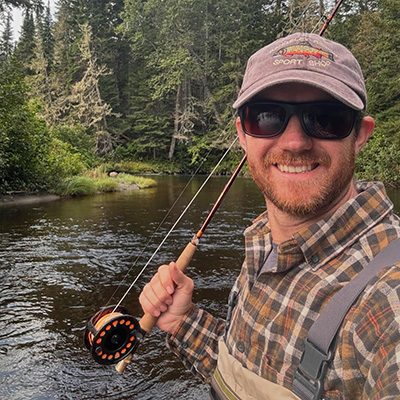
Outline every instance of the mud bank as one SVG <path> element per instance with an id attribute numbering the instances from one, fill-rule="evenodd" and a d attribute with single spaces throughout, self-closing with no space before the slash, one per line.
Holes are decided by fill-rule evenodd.
<path id="1" fill-rule="evenodd" d="M 0 207 L 5 207 L 21 205 L 27 205 L 43 203 L 53 201 L 60 199 L 60 196 L 52 194 L 29 194 L 19 193 L 17 194 L 12 194 L 0 196 Z"/>

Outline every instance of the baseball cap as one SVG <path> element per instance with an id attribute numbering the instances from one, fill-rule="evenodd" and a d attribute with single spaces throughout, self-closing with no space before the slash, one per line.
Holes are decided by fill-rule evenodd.
<path id="1" fill-rule="evenodd" d="M 356 110 L 363 110 L 366 106 L 367 98 L 364 78 L 359 64 L 351 52 L 340 44 L 313 33 L 295 33 L 279 39 L 257 51 L 249 58 L 240 91 L 233 107 L 237 109 L 263 90 L 270 87 L 285 83 L 305 83 L 325 91 L 341 102 Z"/>

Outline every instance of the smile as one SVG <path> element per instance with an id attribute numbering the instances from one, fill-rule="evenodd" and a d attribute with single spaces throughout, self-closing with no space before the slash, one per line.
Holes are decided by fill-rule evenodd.
<path id="1" fill-rule="evenodd" d="M 311 164 L 307 165 L 295 166 L 280 164 L 274 164 L 274 166 L 278 168 L 280 172 L 291 173 L 303 173 L 311 171 L 316 168 L 319 164 Z"/>

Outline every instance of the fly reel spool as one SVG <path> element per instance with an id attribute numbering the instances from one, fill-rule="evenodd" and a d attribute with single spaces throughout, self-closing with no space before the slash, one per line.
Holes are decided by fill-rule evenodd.
<path id="1" fill-rule="evenodd" d="M 94 360 L 100 364 L 105 365 L 115 364 L 124 359 L 136 349 L 143 336 L 143 332 L 138 322 L 129 312 L 126 308 L 119 306 L 116 309 L 115 306 L 110 306 L 100 310 L 88 321 L 84 335 L 84 344 L 91 353 Z"/>

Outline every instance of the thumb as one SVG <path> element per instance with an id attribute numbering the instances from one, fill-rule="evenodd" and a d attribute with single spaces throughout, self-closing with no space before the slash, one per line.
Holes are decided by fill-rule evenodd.
<path id="1" fill-rule="evenodd" d="M 175 262 L 170 262 L 170 267 L 171 277 L 176 286 L 177 290 L 178 289 L 186 288 L 188 286 L 192 287 L 192 280 L 183 273 L 178 267 Z"/>

